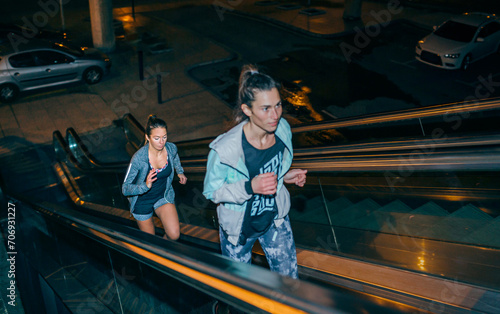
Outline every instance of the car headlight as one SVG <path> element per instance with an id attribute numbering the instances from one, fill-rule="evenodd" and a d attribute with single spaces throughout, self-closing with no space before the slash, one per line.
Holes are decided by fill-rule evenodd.
<path id="1" fill-rule="evenodd" d="M 460 57 L 460 53 L 455 53 L 453 54 L 445 54 L 444 57 L 447 58 L 451 58 L 453 59 L 458 58 Z"/>

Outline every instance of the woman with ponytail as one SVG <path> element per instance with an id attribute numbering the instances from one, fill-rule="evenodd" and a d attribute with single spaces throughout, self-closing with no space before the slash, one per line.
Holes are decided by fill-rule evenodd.
<path id="1" fill-rule="evenodd" d="M 210 145 L 211 150 L 208 157 L 206 177 L 204 183 L 204 196 L 218 205 L 217 210 L 219 225 L 221 248 L 224 255 L 241 262 L 250 263 L 252 248 L 255 241 L 259 241 L 272 270 L 294 278 L 298 277 L 295 245 L 288 215 L 290 207 L 290 195 L 283 183 L 295 184 L 301 187 L 306 183 L 306 170 L 290 169 L 293 155 L 291 127 L 282 116 L 282 104 L 279 92 L 280 86 L 274 79 L 258 70 L 255 66 L 248 65 L 243 67 L 239 82 L 238 100 L 235 116 L 236 126 L 213 141 Z"/>
<path id="2" fill-rule="evenodd" d="M 131 213 L 137 221 L 140 230 L 155 235 L 155 230 L 152 217 L 154 211 L 161 221 L 165 231 L 164 237 L 176 241 L 180 235 L 179 220 L 174 202 L 175 194 L 172 185 L 175 169 L 181 184 L 185 184 L 187 180 L 178 155 L 177 147 L 173 143 L 167 142 L 167 126 L 165 121 L 153 115 L 149 115 L 145 133 L 145 145 L 136 152 L 132 158 L 126 174 L 122 188 L 122 193 L 129 198 Z"/>

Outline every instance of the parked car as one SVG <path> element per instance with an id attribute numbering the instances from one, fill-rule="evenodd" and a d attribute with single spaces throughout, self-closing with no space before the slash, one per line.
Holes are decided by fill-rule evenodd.
<path id="1" fill-rule="evenodd" d="M 16 24 L 12 24 L 0 23 L 0 45 L 5 45 L 11 41 L 16 42 L 23 42 L 27 40 L 36 39 L 40 39 L 52 41 L 57 42 L 61 42 L 68 41 L 68 35 L 66 32 L 56 31 L 44 29 L 32 29 L 22 26 Z"/>
<path id="2" fill-rule="evenodd" d="M 447 21 L 435 29 L 431 34 L 420 40 L 416 46 L 416 59 L 429 65 L 439 67 L 445 69 L 460 69 L 467 70 L 472 62 L 474 62 L 500 51 L 500 19 L 493 14 L 479 13 L 465 13 L 465 14 L 455 17 Z"/>
<path id="3" fill-rule="evenodd" d="M 0 101 L 5 102 L 14 101 L 20 92 L 45 88 L 73 82 L 84 81 L 89 84 L 94 84 L 99 82 L 104 74 L 108 72 L 111 66 L 111 60 L 107 55 L 96 49 L 90 48 L 70 47 L 66 44 L 54 43 L 46 41 L 38 41 L 32 40 L 29 44 L 23 45 L 16 51 L 9 45 L 0 46 Z"/>

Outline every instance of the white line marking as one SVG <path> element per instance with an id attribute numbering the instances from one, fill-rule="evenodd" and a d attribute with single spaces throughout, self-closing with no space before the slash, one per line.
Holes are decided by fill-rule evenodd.
<path id="1" fill-rule="evenodd" d="M 389 61 L 400 65 L 405 66 L 412 69 L 416 69 L 416 67 L 406 64 L 413 61 L 411 61 L 404 63 L 406 62 L 400 62 L 393 60 L 391 60 Z"/>

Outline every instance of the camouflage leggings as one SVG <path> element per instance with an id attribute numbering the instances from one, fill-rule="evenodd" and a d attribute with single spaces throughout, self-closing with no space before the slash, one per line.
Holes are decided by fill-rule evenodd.
<path id="1" fill-rule="evenodd" d="M 293 278 L 298 278 L 296 250 L 289 218 L 286 216 L 284 222 L 278 227 L 273 223 L 267 232 L 258 238 L 248 238 L 245 245 L 232 245 L 227 239 L 222 230 L 219 231 L 222 253 L 223 255 L 237 261 L 250 264 L 251 260 L 251 254 L 252 248 L 256 240 L 259 240 L 261 246 L 264 251 L 271 270 Z"/>

